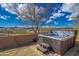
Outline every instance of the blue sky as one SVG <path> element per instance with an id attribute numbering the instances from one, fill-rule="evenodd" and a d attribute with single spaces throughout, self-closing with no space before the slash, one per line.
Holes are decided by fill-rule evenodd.
<path id="1" fill-rule="evenodd" d="M 60 11 L 66 9 L 64 7 L 66 6 L 63 3 L 52 3 L 52 4 L 49 4 L 52 8 L 51 10 L 50 9 L 47 15 L 44 16 L 50 16 L 51 17 L 43 21 L 45 23 L 44 26 L 49 26 L 49 27 L 73 27 L 74 26 L 74 21 L 73 20 L 70 20 L 70 16 L 72 16 L 72 13 L 74 14 L 73 12 L 69 12 L 68 9 L 66 11 Z M 17 17 L 16 14 L 13 14 L 5 10 L 5 8 L 0 5 L 0 27 L 28 27 L 29 26 L 30 21 L 26 20 L 26 21 L 23 21 L 23 20 L 15 18 Z M 40 2 L 39 4 L 36 4 L 38 7 L 43 7 L 43 8 L 46 8 L 47 7 L 47 4 L 46 3 L 41 4 Z M 70 7 L 70 6 L 67 6 L 67 7 Z M 53 9 L 56 9 L 56 10 L 53 10 Z M 72 6 L 72 5 L 71 5 Z M 63 6 L 64 6 L 64 7 Z"/>

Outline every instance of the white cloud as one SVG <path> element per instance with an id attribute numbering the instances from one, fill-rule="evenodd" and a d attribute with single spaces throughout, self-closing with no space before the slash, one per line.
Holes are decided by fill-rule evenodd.
<path id="1" fill-rule="evenodd" d="M 70 21 L 73 19 L 71 18 L 67 19 Z"/>
<path id="2" fill-rule="evenodd" d="M 10 4 L 12 3 L 1 3 L 0 5 L 5 8 L 5 10 L 13 14 L 17 13 L 15 12 L 18 5 L 17 5 L 14 3 Z M 16 6 L 15 7 L 15 5 L 16 5 Z"/>
<path id="3" fill-rule="evenodd" d="M 5 17 L 1 16 L 0 18 L 3 19 L 7 19 Z"/>
<path id="4" fill-rule="evenodd" d="M 41 26 L 41 28 L 48 28 L 52 26 L 46 26 L 48 25 L 44 26 Z"/>
<path id="5" fill-rule="evenodd" d="M 11 16 L 4 15 L 0 15 L 0 18 L 3 19 L 9 19 L 10 17 Z"/>
<path id="6" fill-rule="evenodd" d="M 66 4 L 68 3 L 64 4 L 63 3 L 61 10 L 65 12 L 68 12 L 73 13 L 69 16 L 66 17 L 68 17 L 71 18 L 67 20 L 71 20 L 72 16 L 73 17 L 79 16 L 79 3 L 72 3 Z M 72 18 L 72 20 L 73 20 L 73 19 Z"/>
<path id="7" fill-rule="evenodd" d="M 36 18 L 40 19 L 41 18 L 39 14 L 45 12 L 45 8 L 36 6 L 33 6 L 33 4 L 26 4 L 28 3 L 23 4 L 13 3 L 4 3 L 6 4 L 1 4 L 1 6 L 5 8 L 5 10 L 13 14 L 18 14 L 16 15 L 20 16 L 20 18 L 24 20 L 27 19 L 34 19 L 33 15 L 34 15 L 33 7 L 35 7 L 35 14 Z M 31 12 L 31 13 L 30 14 L 30 12 Z"/>
<path id="8" fill-rule="evenodd" d="M 58 13 L 63 12 L 60 10 L 58 10 Z"/>
<path id="9" fill-rule="evenodd" d="M 70 18 L 70 15 L 67 15 L 66 18 Z"/>
<path id="10" fill-rule="evenodd" d="M 47 20 L 46 24 L 47 24 L 53 21 L 54 20 L 48 19 L 50 20 Z"/>
<path id="11" fill-rule="evenodd" d="M 50 15 L 50 19 L 55 19 L 59 17 L 64 16 L 64 13 L 63 13 L 57 12 L 59 13 L 54 13 L 51 17 Z"/>
<path id="12" fill-rule="evenodd" d="M 7 19 L 9 17 L 5 16 L 0 16 L 1 19 Z"/>
<path id="13" fill-rule="evenodd" d="M 42 21 L 46 21 L 46 19 L 42 19 Z"/>
<path id="14" fill-rule="evenodd" d="M 51 22 L 52 22 L 57 25 L 59 23 L 56 21 L 54 21 L 50 19 L 51 20 L 49 20 L 45 23 L 48 24 Z"/>
<path id="15" fill-rule="evenodd" d="M 63 10 L 61 11 L 69 12 L 73 12 L 71 10 L 74 4 L 70 3 L 66 3 L 64 4 L 63 4 L 61 9 Z"/>
<path id="16" fill-rule="evenodd" d="M 58 13 L 60 12 L 53 14 L 53 18 L 57 18 L 65 15 L 63 14 L 65 13 Z"/>
<path id="17" fill-rule="evenodd" d="M 57 21 L 53 21 L 55 22 L 53 23 L 57 25 L 59 23 Z"/>
<path id="18" fill-rule="evenodd" d="M 53 19 L 57 19 L 56 18 L 66 15 L 63 13 L 62 14 L 60 10 L 56 13 L 54 13 L 51 17 L 50 15 L 50 19 L 46 22 L 47 24 L 53 21 Z M 57 24 L 59 23 L 55 22 L 53 23 Z"/>

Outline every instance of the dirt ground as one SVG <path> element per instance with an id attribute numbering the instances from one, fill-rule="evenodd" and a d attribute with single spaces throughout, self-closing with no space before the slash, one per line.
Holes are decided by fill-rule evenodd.
<path id="1" fill-rule="evenodd" d="M 17 47 L 15 48 L 9 49 L 2 51 L 0 51 L 0 56 L 33 56 L 38 55 L 38 54 L 34 52 L 31 48 L 32 46 L 33 48 L 33 43 L 32 45 L 24 46 Z"/>
<path id="2" fill-rule="evenodd" d="M 38 44 L 32 44 L 34 45 L 24 46 L 15 48 L 6 50 L 4 51 L 0 51 L 0 56 L 61 56 L 56 53 L 52 52 L 46 55 L 36 49 L 37 45 Z M 65 56 L 79 56 L 79 46 L 76 46 L 72 48 L 68 51 L 66 51 L 68 52 L 63 55 Z"/>
<path id="3" fill-rule="evenodd" d="M 15 48 L 2 51 L 0 51 L 0 56 L 45 56 L 45 54 L 44 54 L 38 50 L 37 49 L 36 47 L 39 45 L 36 44 L 34 44 L 32 45 L 20 47 Z M 53 56 L 51 55 L 56 56 L 58 55 L 58 54 L 51 52 L 53 53 L 49 53 L 48 56 Z"/>

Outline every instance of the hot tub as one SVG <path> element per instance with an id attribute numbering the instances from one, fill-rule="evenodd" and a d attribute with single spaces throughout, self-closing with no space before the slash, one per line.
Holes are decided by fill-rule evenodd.
<path id="1" fill-rule="evenodd" d="M 38 35 L 39 39 L 38 42 L 40 44 L 41 43 L 45 43 L 49 45 L 53 48 L 53 51 L 61 55 L 62 55 L 69 49 L 74 46 L 75 41 L 74 36 L 75 38 L 75 32 L 69 31 L 54 31 L 51 33 L 42 33 Z"/>

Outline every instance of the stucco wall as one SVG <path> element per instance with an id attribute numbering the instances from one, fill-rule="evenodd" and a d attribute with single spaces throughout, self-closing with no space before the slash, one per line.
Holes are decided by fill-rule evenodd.
<path id="1" fill-rule="evenodd" d="M 20 45 L 23 44 L 27 44 L 32 42 L 34 38 L 35 39 L 36 38 L 34 34 L 29 34 L 31 35 L 20 35 L 14 36 L 4 37 L 0 37 L 0 49 L 5 48 L 15 47 L 19 45 L 20 43 Z"/>

